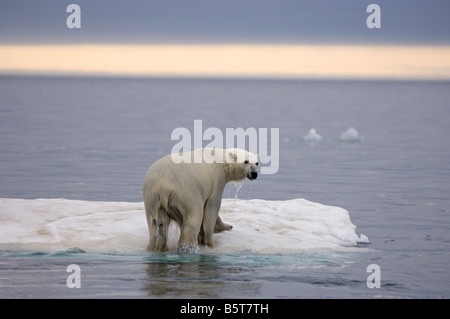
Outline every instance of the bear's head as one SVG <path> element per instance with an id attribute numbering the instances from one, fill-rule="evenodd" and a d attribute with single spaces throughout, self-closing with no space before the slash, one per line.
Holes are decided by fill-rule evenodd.
<path id="1" fill-rule="evenodd" d="M 236 148 L 226 149 L 226 162 L 229 166 L 230 180 L 236 181 L 240 181 L 246 178 L 250 180 L 256 179 L 258 175 L 259 159 L 258 155 L 245 150 Z"/>

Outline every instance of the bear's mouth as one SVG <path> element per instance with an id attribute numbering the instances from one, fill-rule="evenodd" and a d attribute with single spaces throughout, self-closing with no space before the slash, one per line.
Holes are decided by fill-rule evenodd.
<path id="1" fill-rule="evenodd" d="M 253 172 L 249 172 L 247 175 L 247 177 L 249 180 L 253 180 L 257 179 L 258 173 L 254 171 Z"/>

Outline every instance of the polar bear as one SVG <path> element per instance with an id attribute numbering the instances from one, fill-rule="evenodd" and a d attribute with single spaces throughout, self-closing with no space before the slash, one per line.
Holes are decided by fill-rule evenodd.
<path id="1" fill-rule="evenodd" d="M 231 230 L 232 226 L 223 223 L 218 215 L 225 186 L 229 181 L 242 181 L 246 178 L 253 180 L 257 178 L 258 174 L 259 159 L 257 155 L 241 149 L 210 149 L 206 148 L 192 151 L 187 154 L 183 152 L 183 158 L 190 160 L 180 162 L 174 161 L 174 154 L 168 155 L 155 162 L 148 170 L 144 180 L 143 193 L 146 215 L 150 237 L 147 249 L 153 252 L 161 252 L 167 250 L 167 235 L 170 221 L 174 220 L 180 227 L 181 231 L 178 246 L 179 252 L 199 252 L 198 243 L 214 247 L 212 239 L 213 233 L 225 230 Z"/>

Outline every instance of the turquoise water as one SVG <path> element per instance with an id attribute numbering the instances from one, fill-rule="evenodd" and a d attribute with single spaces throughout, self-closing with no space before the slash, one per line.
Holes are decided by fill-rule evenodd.
<path id="1" fill-rule="evenodd" d="M 350 297 L 365 297 L 351 291 L 356 288 L 363 288 L 366 284 L 353 274 L 352 265 L 358 259 L 357 254 L 298 254 L 294 255 L 258 254 L 228 254 L 216 255 L 212 254 L 182 255 L 176 253 L 136 256 L 72 253 L 61 252 L 55 253 L 21 253 L 3 252 L 1 256 L 2 273 L 0 289 L 2 297 L 11 298 L 149 298 L 253 298 L 269 296 L 276 298 L 288 298 L 322 297 L 321 289 L 335 289 L 347 291 Z M 80 268 L 80 288 L 67 288 L 67 277 L 73 273 L 67 271 L 67 266 L 76 263 Z"/>

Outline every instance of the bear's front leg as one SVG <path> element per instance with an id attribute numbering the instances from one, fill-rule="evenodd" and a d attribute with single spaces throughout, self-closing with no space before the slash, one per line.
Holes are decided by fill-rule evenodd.
<path id="1" fill-rule="evenodd" d="M 178 251 L 181 253 L 198 253 L 199 251 L 198 238 L 199 229 L 196 227 L 191 226 L 186 224 L 183 224 L 178 245 Z"/>
<path id="2" fill-rule="evenodd" d="M 220 200 L 214 200 L 210 199 L 205 206 L 203 217 L 203 225 L 202 240 L 204 244 L 210 247 L 214 247 L 213 239 L 212 238 L 215 231 L 217 223 L 219 222 L 219 228 L 227 228 L 232 227 L 223 223 L 218 215 L 220 207 Z"/>
<path id="3" fill-rule="evenodd" d="M 212 226 L 213 231 L 211 231 L 211 227 L 210 225 L 214 223 L 210 222 L 212 221 L 206 220 L 204 218 L 202 226 L 198 235 L 198 243 L 201 245 L 205 245 L 210 247 L 214 247 L 214 244 L 212 239 L 212 235 L 214 231 L 214 226 Z M 205 231 L 205 227 L 209 228 L 207 229 L 209 230 Z"/>
<path id="4" fill-rule="evenodd" d="M 220 216 L 217 216 L 216 223 L 215 222 L 214 232 L 216 233 L 221 232 L 226 230 L 228 231 L 232 229 L 233 227 L 234 226 L 225 223 L 221 220 Z"/>
<path id="5" fill-rule="evenodd" d="M 199 253 L 198 237 L 202 224 L 203 210 L 199 207 L 196 209 L 192 209 L 189 214 L 183 214 L 183 216 L 186 216 L 181 226 L 181 232 L 179 240 L 178 247 L 179 252 L 184 253 Z"/>

